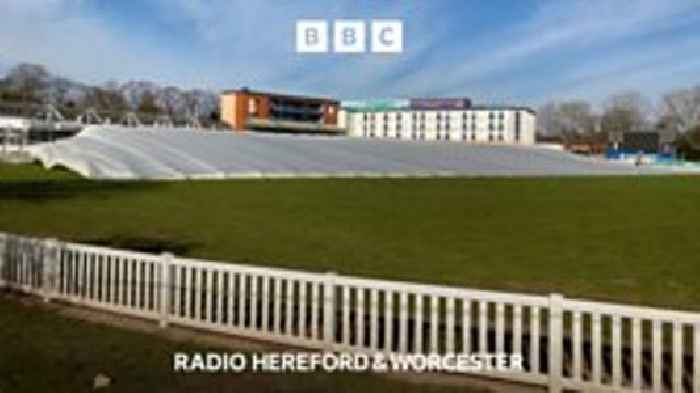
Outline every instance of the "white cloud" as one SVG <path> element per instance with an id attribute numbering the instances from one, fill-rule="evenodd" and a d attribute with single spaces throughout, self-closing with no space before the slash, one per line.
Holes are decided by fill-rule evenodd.
<path id="1" fill-rule="evenodd" d="M 514 27 L 479 38 L 477 42 L 468 43 L 454 49 L 461 52 L 464 61 L 457 64 L 437 61 L 424 65 L 428 71 L 411 75 L 397 82 L 398 88 L 407 91 L 430 85 L 433 90 L 448 94 L 464 94 L 487 85 L 487 89 L 481 91 L 484 96 L 492 95 L 488 89 L 503 89 L 506 79 L 529 63 L 556 62 L 579 51 L 609 46 L 622 41 L 641 37 L 698 21 L 698 4 L 695 0 L 667 2 L 646 0 L 631 2 L 589 1 L 548 3 L 537 11 L 533 17 Z M 520 80 L 541 79 L 541 84 L 546 86 L 552 80 L 550 75 L 534 76 L 530 74 Z"/>
<path id="2" fill-rule="evenodd" d="M 361 9 L 353 2 L 286 2 L 263 0 L 254 2 L 222 0 L 207 1 L 195 0 L 155 0 L 166 12 L 166 17 L 177 23 L 191 23 L 203 45 L 225 55 L 219 56 L 212 55 L 208 60 L 216 65 L 217 69 L 229 75 L 236 75 L 238 84 L 285 90 L 296 92 L 329 94 L 345 97 L 380 93 L 383 88 L 391 84 L 385 81 L 398 70 L 425 54 L 445 33 L 446 26 L 437 26 L 409 23 L 438 12 L 441 7 L 435 2 L 408 3 L 377 3 L 372 8 Z M 404 54 L 396 56 L 327 54 L 323 55 L 301 55 L 295 53 L 294 40 L 296 19 L 321 18 L 331 22 L 335 18 L 357 18 L 367 20 L 380 17 L 402 18 L 406 20 L 407 49 Z M 223 79 L 221 83 L 231 83 L 229 79 Z"/>
<path id="3" fill-rule="evenodd" d="M 3 21 L 0 25 L 0 62 L 7 64 L 15 64 L 21 62 L 32 62 L 46 65 L 54 72 L 87 82 L 103 82 L 109 79 L 122 79 L 145 78 L 161 82 L 176 82 L 186 78 L 193 70 L 188 70 L 187 65 L 181 66 L 173 55 L 162 48 L 154 48 L 145 41 L 131 39 L 126 32 L 116 30 L 109 22 L 85 12 L 85 3 L 77 0 L 31 0 L 29 1 L 11 1 L 3 6 Z"/>
<path id="4" fill-rule="evenodd" d="M 84 0 L 6 0 L 0 32 L 0 66 L 26 61 L 46 64 L 52 71 L 92 83 L 109 80 L 147 79 L 189 87 L 227 88 L 246 85 L 256 88 L 349 97 L 376 96 L 469 95 L 480 101 L 500 101 L 507 97 L 529 104 L 550 96 L 579 94 L 584 97 L 597 97 L 619 89 L 623 80 L 642 81 L 656 70 L 668 70 L 673 67 L 666 58 L 682 51 L 689 65 L 700 59 L 691 36 L 685 47 L 672 37 L 638 53 L 639 43 L 606 58 L 591 57 L 590 53 L 611 53 L 611 47 L 669 31 L 700 20 L 700 11 L 697 0 L 657 1 L 588 1 L 540 3 L 516 24 L 495 25 L 472 36 L 450 36 L 458 24 L 477 16 L 471 14 L 462 22 L 454 3 L 435 1 L 407 2 L 362 2 L 366 9 L 358 9 L 357 1 L 338 1 L 148 0 L 146 4 L 155 8 L 153 19 L 187 35 L 187 45 L 169 44 L 161 37 L 141 36 L 106 16 L 91 12 L 91 3 Z M 404 18 L 406 25 L 406 51 L 400 56 L 359 55 L 299 55 L 294 53 L 294 29 L 296 18 Z M 583 60 L 579 65 L 562 64 L 556 75 L 537 75 L 537 65 L 565 60 L 573 56 L 581 56 Z M 692 74 L 685 72 L 682 80 L 692 80 Z M 659 91 L 663 86 L 651 82 Z"/>

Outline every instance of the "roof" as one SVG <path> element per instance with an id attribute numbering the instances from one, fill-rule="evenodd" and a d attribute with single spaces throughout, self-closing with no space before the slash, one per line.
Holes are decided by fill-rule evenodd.
<path id="1" fill-rule="evenodd" d="M 412 112 L 447 111 L 445 112 L 456 111 L 460 112 L 465 111 L 472 111 L 476 110 L 481 111 L 501 111 L 505 110 L 516 111 L 526 111 L 536 116 L 536 112 L 534 109 L 524 106 L 511 106 L 489 105 L 477 105 L 462 109 L 448 108 L 441 108 L 421 109 L 408 107 L 402 108 L 341 108 L 348 112 L 375 112 L 379 113 L 384 112 Z"/>
<path id="2" fill-rule="evenodd" d="M 530 113 L 536 115 L 537 112 L 533 109 L 529 107 L 525 106 L 498 105 L 476 105 L 467 109 L 476 110 L 486 110 L 493 111 L 504 110 L 521 111 L 525 111 Z"/>
<path id="3" fill-rule="evenodd" d="M 247 88 L 236 89 L 226 90 L 222 91 L 222 95 L 238 94 L 242 93 L 247 94 L 268 96 L 272 98 L 278 98 L 294 100 L 301 100 L 318 102 L 323 103 L 330 103 L 339 104 L 339 101 L 331 98 L 317 96 L 299 95 L 283 93 L 268 92 L 256 90 L 252 90 Z"/>

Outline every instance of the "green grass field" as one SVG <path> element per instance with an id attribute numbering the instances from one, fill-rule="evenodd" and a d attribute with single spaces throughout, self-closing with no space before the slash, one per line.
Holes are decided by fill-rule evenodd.
<path id="1" fill-rule="evenodd" d="M 273 180 L 153 182 L 97 182 L 80 179 L 66 172 L 48 172 L 33 166 L 16 167 L 0 166 L 0 230 L 25 234 L 154 251 L 169 249 L 181 255 L 249 263 L 480 288 L 539 293 L 558 291 L 570 296 L 700 310 L 700 274 L 698 230 L 700 226 L 700 177 L 612 177 L 481 179 L 331 180 Z"/>
<path id="2" fill-rule="evenodd" d="M 439 393 L 465 392 L 465 388 L 447 387 L 431 384 L 415 384 L 364 373 L 322 373 L 280 374 L 245 372 L 240 374 L 226 373 L 209 374 L 205 373 L 185 374 L 172 372 L 172 352 L 236 351 L 231 349 L 205 347 L 193 342 L 174 342 L 152 334 L 130 331 L 64 317 L 52 310 L 19 304 L 16 300 L 4 298 L 0 293 L 0 340 L 3 344 L 0 354 L 0 392 L 27 393 L 44 392 L 61 393 L 90 392 L 95 374 L 105 373 L 113 379 L 113 385 L 98 391 L 107 393 L 120 392 L 176 393 L 181 392 L 238 392 L 281 393 L 348 392 L 381 393 L 398 391 L 408 393 L 426 392 Z"/>

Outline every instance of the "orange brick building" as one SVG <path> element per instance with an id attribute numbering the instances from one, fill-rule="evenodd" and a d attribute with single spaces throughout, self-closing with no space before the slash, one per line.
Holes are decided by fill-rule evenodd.
<path id="1" fill-rule="evenodd" d="M 224 91 L 220 97 L 220 112 L 222 121 L 236 131 L 251 130 L 267 131 L 337 133 L 344 132 L 338 126 L 338 118 L 339 102 L 335 100 L 324 98 L 270 93 L 250 90 L 246 88 Z"/>

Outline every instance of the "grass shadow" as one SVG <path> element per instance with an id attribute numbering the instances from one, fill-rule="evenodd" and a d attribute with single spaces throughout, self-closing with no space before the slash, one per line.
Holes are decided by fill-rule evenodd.
<path id="1" fill-rule="evenodd" d="M 156 182 L 103 181 L 94 181 L 82 179 L 52 180 L 22 180 L 0 181 L 0 201 L 10 201 L 45 202 L 56 200 L 72 199 L 76 197 L 95 196 L 137 191 L 148 191 L 163 185 Z"/>
<path id="2" fill-rule="evenodd" d="M 117 235 L 115 236 L 100 238 L 92 238 L 80 239 L 79 241 L 94 245 L 156 254 L 168 252 L 178 255 L 187 255 L 189 251 L 202 245 L 200 243 L 189 241 L 185 241 L 178 239 L 174 239 L 163 237 L 136 237 Z"/>

